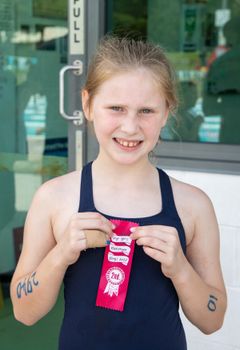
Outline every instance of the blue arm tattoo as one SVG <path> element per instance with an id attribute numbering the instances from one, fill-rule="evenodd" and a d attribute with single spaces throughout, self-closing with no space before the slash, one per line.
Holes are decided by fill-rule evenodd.
<path id="1" fill-rule="evenodd" d="M 218 299 L 213 295 L 210 295 L 209 298 L 208 305 L 207 305 L 209 310 L 212 312 L 213 312 L 215 311 L 217 307 L 216 303 Z"/>
<path id="2" fill-rule="evenodd" d="M 39 281 L 37 281 L 35 277 L 36 273 L 35 271 L 30 277 L 26 278 L 22 281 L 19 282 L 17 286 L 16 293 L 17 291 L 17 297 L 20 298 L 21 298 L 23 293 L 24 293 L 26 297 L 29 294 L 33 292 L 33 287 L 35 287 L 39 285 Z"/>

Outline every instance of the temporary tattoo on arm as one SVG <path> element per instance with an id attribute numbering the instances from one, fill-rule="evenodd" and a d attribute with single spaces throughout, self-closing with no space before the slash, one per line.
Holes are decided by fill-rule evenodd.
<path id="1" fill-rule="evenodd" d="M 217 307 L 216 302 L 218 300 L 214 295 L 210 295 L 209 298 L 208 304 L 207 306 L 210 311 L 213 312 L 215 311 Z"/>
<path id="2" fill-rule="evenodd" d="M 20 298 L 22 297 L 22 293 L 26 294 L 24 295 L 26 296 L 31 293 L 33 292 L 33 287 L 34 287 L 38 286 L 39 282 L 38 282 L 35 277 L 36 273 L 35 271 L 30 277 L 26 278 L 18 283 L 16 293 L 17 291 L 17 297 Z"/>

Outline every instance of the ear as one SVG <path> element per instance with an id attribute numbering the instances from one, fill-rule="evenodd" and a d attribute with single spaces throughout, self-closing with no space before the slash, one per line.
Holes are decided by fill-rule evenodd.
<path id="1" fill-rule="evenodd" d="M 168 120 L 169 112 L 169 108 L 166 108 L 166 110 L 162 120 L 162 125 L 161 126 L 162 128 L 165 127 L 166 124 Z"/>
<path id="2" fill-rule="evenodd" d="M 82 105 L 83 111 L 85 116 L 88 121 L 92 121 L 90 109 L 89 100 L 89 95 L 88 91 L 84 89 L 84 91 L 83 89 L 81 93 L 82 101 Z"/>

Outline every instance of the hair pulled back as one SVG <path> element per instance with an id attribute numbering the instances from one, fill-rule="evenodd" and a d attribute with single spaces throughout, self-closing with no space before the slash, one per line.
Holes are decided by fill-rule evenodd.
<path id="1" fill-rule="evenodd" d="M 139 68 L 143 68 L 147 69 L 152 73 L 153 77 L 159 86 L 161 93 L 164 93 L 169 109 L 172 115 L 175 113 L 178 103 L 175 74 L 170 63 L 161 47 L 152 43 L 128 38 L 121 38 L 114 36 L 107 35 L 101 40 L 97 50 L 90 63 L 85 84 L 82 90 L 87 90 L 89 95 L 88 105 L 91 106 L 92 100 L 97 93 L 101 85 L 116 74 Z"/>

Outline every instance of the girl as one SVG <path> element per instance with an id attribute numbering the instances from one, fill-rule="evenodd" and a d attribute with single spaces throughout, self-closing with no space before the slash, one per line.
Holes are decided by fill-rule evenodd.
<path id="1" fill-rule="evenodd" d="M 154 167 L 149 160 L 149 155 L 158 141 L 161 130 L 166 123 L 169 113 L 175 111 L 177 104 L 174 75 L 167 59 L 161 48 L 149 43 L 107 36 L 101 43 L 90 66 L 85 87 L 82 92 L 82 100 L 85 117 L 93 125 L 99 144 L 99 152 L 95 161 L 86 165 L 80 173 L 76 171 L 52 180 L 42 185 L 35 195 L 26 220 L 22 253 L 11 284 L 11 294 L 16 318 L 27 325 L 32 325 L 45 315 L 55 304 L 63 278 L 65 286 L 65 313 L 60 335 L 59 350 L 88 349 L 117 349 L 186 350 L 185 336 L 178 312 L 179 301 L 187 318 L 206 334 L 214 332 L 222 326 L 226 305 L 226 294 L 219 261 L 219 232 L 214 210 L 208 197 L 199 189 L 171 178 L 163 171 Z M 111 219 L 133 221 L 140 226 L 131 229 L 131 237 L 136 243 L 124 312 L 115 311 L 99 307 L 95 304 L 105 248 L 89 249 L 87 233 L 92 232 L 93 236 L 102 231 L 107 239 L 112 237 L 114 228 Z M 97 247 L 103 245 L 96 242 L 89 246 Z"/>

